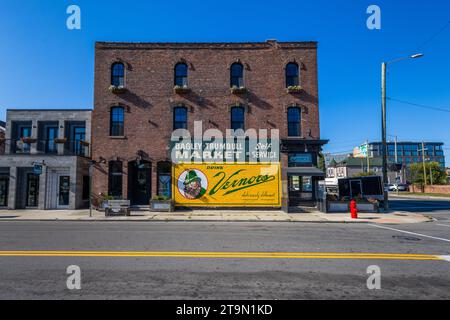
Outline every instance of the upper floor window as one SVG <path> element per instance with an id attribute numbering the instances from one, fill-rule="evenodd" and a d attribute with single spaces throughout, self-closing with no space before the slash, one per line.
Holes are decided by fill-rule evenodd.
<path id="1" fill-rule="evenodd" d="M 244 69 L 242 64 L 240 63 L 235 63 L 231 65 L 230 74 L 230 86 L 233 87 L 237 87 L 239 88 L 244 87 Z"/>
<path id="2" fill-rule="evenodd" d="M 183 107 L 178 107 L 174 108 L 173 115 L 173 126 L 174 130 L 181 129 L 187 129 L 187 108 L 182 106 Z"/>
<path id="3" fill-rule="evenodd" d="M 183 87 L 188 86 L 188 68 L 187 64 L 183 63 L 178 63 L 175 67 L 175 76 L 174 81 L 176 86 L 180 86 Z"/>
<path id="4" fill-rule="evenodd" d="M 123 63 L 121 63 L 117 62 L 112 65 L 111 70 L 111 85 L 115 86 L 116 87 L 123 87 L 125 84 L 124 80 L 125 78 L 125 68 Z"/>
<path id="5" fill-rule="evenodd" d="M 231 108 L 231 129 L 236 130 L 240 129 L 245 130 L 245 111 L 244 107 L 238 106 Z"/>
<path id="6" fill-rule="evenodd" d="M 124 108 L 122 107 L 113 107 L 112 109 L 111 107 L 110 124 L 110 136 L 124 136 Z"/>
<path id="7" fill-rule="evenodd" d="M 301 136 L 301 111 L 299 107 L 290 107 L 287 112 L 288 116 L 288 136 L 292 137 L 296 137 Z"/>
<path id="8" fill-rule="evenodd" d="M 286 67 L 286 87 L 299 86 L 299 66 L 295 63 L 288 63 Z"/>

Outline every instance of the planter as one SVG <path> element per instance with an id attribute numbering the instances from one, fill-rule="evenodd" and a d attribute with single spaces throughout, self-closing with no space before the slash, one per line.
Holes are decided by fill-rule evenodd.
<path id="1" fill-rule="evenodd" d="M 150 203 L 150 211 L 153 212 L 172 212 L 174 211 L 174 207 L 173 202 L 172 200 L 151 200 Z"/>
<path id="2" fill-rule="evenodd" d="M 357 208 L 359 212 L 366 213 L 378 213 L 379 211 L 378 205 L 373 203 L 357 203 Z"/>
<path id="3" fill-rule="evenodd" d="M 24 137 L 20 139 L 22 140 L 21 141 L 26 144 L 30 144 L 38 142 L 36 141 L 38 140 L 34 138 Z"/>
<path id="4" fill-rule="evenodd" d="M 290 86 L 286 89 L 287 93 L 299 93 L 303 90 L 301 86 Z"/>
<path id="5" fill-rule="evenodd" d="M 81 146 L 87 147 L 91 144 L 89 142 L 85 141 L 81 141 L 79 142 Z"/>
<path id="6" fill-rule="evenodd" d="M 234 94 L 241 94 L 247 92 L 247 89 L 244 87 L 240 87 L 234 86 L 230 88 L 231 93 Z"/>
<path id="7" fill-rule="evenodd" d="M 338 202 L 328 201 L 328 209 L 327 211 L 331 213 L 345 212 L 349 212 L 349 203 L 345 202 Z"/>
<path id="8" fill-rule="evenodd" d="M 109 91 L 115 94 L 119 94 L 124 93 L 128 90 L 126 88 L 122 86 L 117 86 L 119 87 L 111 85 L 109 88 Z"/>
<path id="9" fill-rule="evenodd" d="M 65 144 L 67 142 L 67 138 L 56 138 L 55 140 L 54 138 L 54 143 L 57 144 Z"/>
<path id="10" fill-rule="evenodd" d="M 192 90 L 186 86 L 176 86 L 173 88 L 174 92 L 174 93 L 179 94 L 185 94 L 190 92 Z"/>

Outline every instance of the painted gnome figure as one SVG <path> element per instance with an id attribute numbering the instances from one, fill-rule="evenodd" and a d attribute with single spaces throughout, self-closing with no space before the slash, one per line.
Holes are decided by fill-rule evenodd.
<path id="1" fill-rule="evenodd" d="M 202 183 L 201 179 L 197 174 L 195 170 L 190 170 L 186 176 L 184 183 L 184 187 L 185 197 L 188 199 L 193 200 L 201 198 L 206 192 L 206 190 L 202 187 Z"/>

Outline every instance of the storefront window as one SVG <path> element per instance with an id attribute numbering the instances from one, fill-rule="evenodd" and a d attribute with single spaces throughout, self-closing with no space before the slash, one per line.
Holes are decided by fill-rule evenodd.
<path id="1" fill-rule="evenodd" d="M 303 178 L 302 176 L 302 191 L 305 192 L 312 192 L 312 177 L 308 176 L 304 176 Z"/>
<path id="2" fill-rule="evenodd" d="M 170 198 L 171 196 L 171 167 L 172 167 L 170 162 L 159 162 L 158 165 L 157 169 L 158 175 L 158 187 L 157 192 L 159 196 L 164 196 Z"/>

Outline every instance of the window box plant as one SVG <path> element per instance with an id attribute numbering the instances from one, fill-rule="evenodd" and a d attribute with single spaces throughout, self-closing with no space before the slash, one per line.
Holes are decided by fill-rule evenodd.
<path id="1" fill-rule="evenodd" d="M 153 212 L 173 212 L 174 210 L 174 205 L 173 201 L 170 197 L 164 196 L 156 196 L 151 199 L 150 204 L 150 211 Z"/>
<path id="2" fill-rule="evenodd" d="M 302 87 L 300 86 L 289 86 L 288 88 L 287 86 L 287 90 L 286 88 L 287 93 L 300 93 L 302 91 Z"/>
<path id="3" fill-rule="evenodd" d="M 189 87 L 186 85 L 182 86 L 178 85 L 175 85 L 173 89 L 174 91 L 174 93 L 179 94 L 183 94 L 187 93 L 191 91 Z"/>
<path id="4" fill-rule="evenodd" d="M 55 138 L 54 141 L 55 144 L 65 144 L 67 142 L 67 138 Z"/>
<path id="5" fill-rule="evenodd" d="M 232 86 L 230 89 L 231 93 L 234 94 L 241 94 L 247 92 L 247 89 L 246 88 L 242 86 L 240 87 L 236 86 Z"/>
<path id="6" fill-rule="evenodd" d="M 116 86 L 112 85 L 109 87 L 109 91 L 115 94 L 119 94 L 124 93 L 128 90 L 123 86 Z"/>
<path id="7" fill-rule="evenodd" d="M 80 142 L 79 140 L 79 142 L 81 146 L 87 147 L 91 144 L 89 142 L 81 140 Z"/>
<path id="8" fill-rule="evenodd" d="M 25 144 L 29 144 L 36 143 L 37 141 L 37 139 L 29 137 L 22 137 L 21 140 L 21 142 Z"/>

